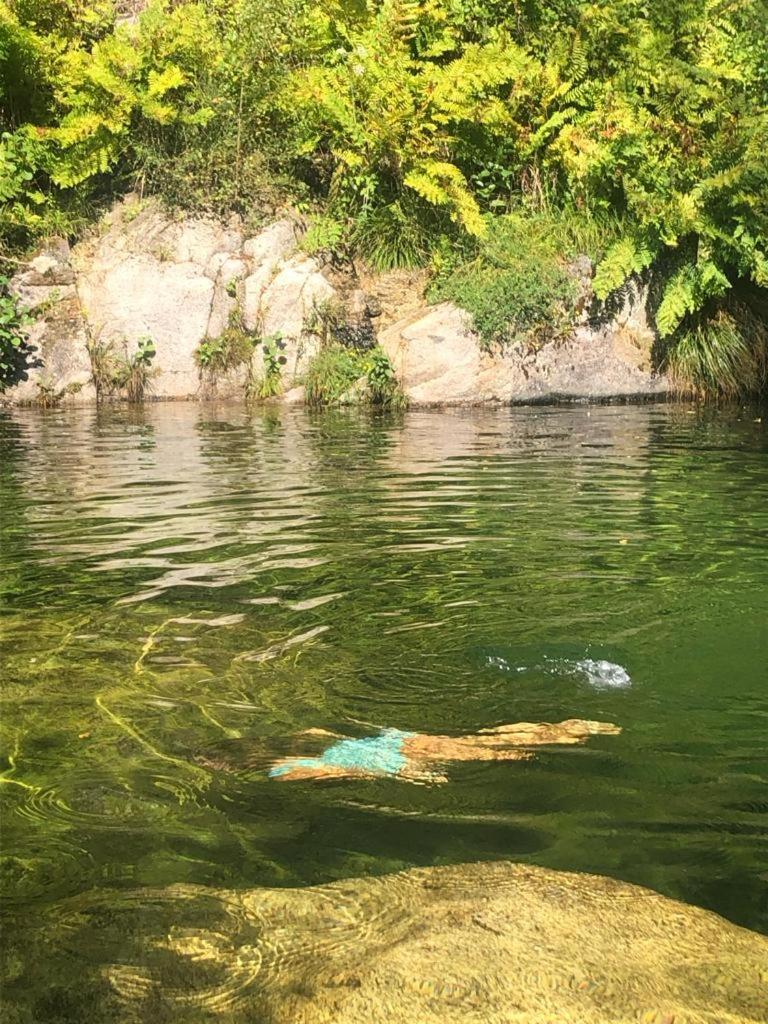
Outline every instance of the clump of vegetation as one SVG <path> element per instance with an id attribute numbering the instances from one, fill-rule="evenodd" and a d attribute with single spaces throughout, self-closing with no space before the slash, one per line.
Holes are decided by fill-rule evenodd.
<path id="1" fill-rule="evenodd" d="M 768 321 L 765 314 L 768 310 L 759 313 L 743 302 L 731 299 L 725 306 L 693 316 L 676 343 L 669 346 L 666 356 L 665 369 L 682 390 L 706 396 L 723 395 L 731 398 L 744 393 L 758 394 L 765 391 L 768 383 Z"/>
<path id="2" fill-rule="evenodd" d="M 152 338 L 146 337 L 139 340 L 136 351 L 124 359 L 121 368 L 121 376 L 117 385 L 125 392 L 126 397 L 129 402 L 138 403 L 142 401 L 151 384 L 152 370 L 152 363 L 156 354 L 156 348 Z"/>
<path id="3" fill-rule="evenodd" d="M 56 408 L 61 404 L 65 397 L 79 393 L 82 389 L 82 383 L 71 383 L 62 388 L 57 388 L 51 383 L 44 381 L 37 382 L 37 395 L 34 404 L 41 408 L 47 409 Z"/>
<path id="4" fill-rule="evenodd" d="M 404 397 L 391 362 L 383 349 L 376 344 L 375 336 L 369 316 L 350 317 L 344 304 L 338 301 L 325 301 L 315 305 L 305 320 L 304 327 L 305 333 L 319 340 L 319 349 L 310 361 L 304 383 L 307 403 L 311 405 L 334 405 L 344 401 L 356 402 L 365 401 L 378 406 L 403 406 Z"/>
<path id="5" fill-rule="evenodd" d="M 150 389 L 153 372 L 152 364 L 156 354 L 155 342 L 150 338 L 146 337 L 139 339 L 135 353 L 129 354 L 126 345 L 124 353 L 117 352 L 113 343 L 91 343 L 88 348 L 91 365 L 92 379 L 96 390 L 97 402 L 108 398 L 122 398 L 132 403 L 141 403 Z"/>
<path id="6" fill-rule="evenodd" d="M 250 364 L 259 337 L 254 333 L 247 330 L 244 323 L 242 310 L 238 305 L 230 314 L 226 328 L 218 338 L 205 338 L 200 344 L 195 352 L 195 358 L 201 370 L 215 377 L 233 370 L 241 366 Z"/>
<path id="7" fill-rule="evenodd" d="M 200 370 L 214 378 L 242 367 L 246 368 L 245 394 L 248 399 L 254 398 L 265 399 L 279 394 L 282 388 L 282 368 L 287 362 L 284 354 L 285 344 L 280 335 L 261 337 L 257 332 L 248 330 L 245 325 L 242 310 L 238 303 L 230 315 L 227 327 L 218 338 L 205 338 L 194 354 Z M 257 376 L 254 366 L 254 357 L 259 346 L 262 353 L 263 372 Z"/>
<path id="8" fill-rule="evenodd" d="M 368 354 L 366 379 L 370 404 L 384 408 L 403 408 L 407 403 L 406 397 L 398 380 L 395 369 L 391 361 L 383 349 L 377 346 Z"/>
<path id="9" fill-rule="evenodd" d="M 251 377 L 247 386 L 247 397 L 256 397 L 260 399 L 265 399 L 277 396 L 282 391 L 282 367 L 286 365 L 287 359 L 284 354 L 285 344 L 280 335 L 275 335 L 260 339 L 262 352 L 263 374 L 257 381 Z"/>
<path id="10" fill-rule="evenodd" d="M 365 372 L 365 361 L 363 355 L 338 343 L 322 344 L 316 355 L 310 360 L 304 383 L 307 404 L 315 406 L 336 405 Z"/>
<path id="11" fill-rule="evenodd" d="M 331 215 L 325 215 L 320 213 L 314 216 L 300 244 L 300 248 L 309 255 L 325 257 L 336 263 L 343 263 L 349 258 L 348 231 L 347 227 L 342 221 Z"/>
<path id="12" fill-rule="evenodd" d="M 28 371 L 34 363 L 34 349 L 28 342 L 27 331 L 33 319 L 10 292 L 8 279 L 0 276 L 0 392 L 26 379 Z"/>
<path id="13" fill-rule="evenodd" d="M 335 341 L 322 344 L 308 366 L 304 382 L 307 403 L 312 406 L 331 406 L 347 401 L 352 403 L 365 402 L 382 407 L 402 407 L 405 403 L 405 397 L 397 379 L 394 367 L 386 354 L 380 347 L 364 350 L 352 348 Z"/>
<path id="14" fill-rule="evenodd" d="M 465 259 L 448 258 L 437 264 L 437 274 L 429 292 L 432 301 L 451 300 L 469 312 L 482 345 L 487 349 L 521 343 L 533 348 L 567 333 L 571 325 L 575 285 L 568 273 L 559 248 L 551 236 L 532 229 L 538 222 L 515 214 L 495 218 L 489 236 L 471 249 Z"/>

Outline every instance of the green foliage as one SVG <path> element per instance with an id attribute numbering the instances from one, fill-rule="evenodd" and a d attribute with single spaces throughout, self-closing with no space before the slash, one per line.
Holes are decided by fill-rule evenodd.
<path id="1" fill-rule="evenodd" d="M 668 348 L 665 360 L 665 368 L 682 389 L 707 396 L 723 395 L 729 397 L 764 392 L 768 381 L 768 322 L 763 314 L 757 313 L 744 302 L 731 298 L 727 304 L 708 312 L 697 313 L 690 317 Z"/>
<path id="2" fill-rule="evenodd" d="M 34 403 L 37 407 L 48 409 L 52 408 L 56 408 L 61 404 L 65 397 L 79 393 L 82 389 L 83 385 L 79 382 L 72 382 L 66 385 L 62 388 L 56 388 L 53 384 L 40 379 L 37 383 L 37 393 Z"/>
<path id="3" fill-rule="evenodd" d="M 407 208 L 427 225 L 451 223 L 469 235 L 481 235 L 485 229 L 479 205 L 459 164 L 461 139 L 481 128 L 493 134 L 502 130 L 507 121 L 504 102 L 530 61 L 524 52 L 509 40 L 463 44 L 457 32 L 448 25 L 448 6 L 408 0 L 389 0 L 369 8 L 369 15 L 335 22 L 333 38 L 309 64 L 293 74 L 294 100 L 303 112 L 298 139 L 299 153 L 310 158 L 332 210 L 369 224 L 362 237 L 369 239 L 380 212 L 392 241 L 393 228 Z M 389 245 L 377 250 L 377 263 L 403 262 L 403 255 Z M 408 261 L 417 254 L 408 251 Z"/>
<path id="4" fill-rule="evenodd" d="M 121 353 L 116 350 L 114 343 L 92 343 L 88 348 L 91 365 L 92 378 L 96 391 L 98 401 L 108 398 L 121 398 L 133 403 L 139 403 L 143 401 L 151 385 L 151 380 L 154 373 L 152 365 L 156 352 L 154 341 L 148 337 L 143 337 L 138 340 L 135 353 L 129 353 L 125 344 Z"/>
<path id="5" fill-rule="evenodd" d="M 472 318 L 473 325 L 485 349 L 521 342 L 532 348 L 566 333 L 570 325 L 570 310 L 575 289 L 550 234 L 542 229 L 547 222 L 542 218 L 530 218 L 519 214 L 495 218 L 485 239 L 466 260 L 458 263 L 442 262 L 430 292 L 430 298 L 435 301 L 450 300 L 467 310 Z"/>
<path id="6" fill-rule="evenodd" d="M 282 367 L 288 362 L 283 352 L 285 345 L 281 336 L 278 334 L 261 339 L 263 366 L 263 375 L 257 383 L 251 385 L 247 397 L 255 397 L 265 399 L 277 396 L 282 391 Z"/>
<path id="7" fill-rule="evenodd" d="M 341 255 L 344 244 L 344 239 L 347 229 L 342 221 L 331 215 L 319 215 L 313 218 L 308 229 L 301 242 L 301 249 L 311 255 L 328 255 L 335 257 Z"/>
<path id="8" fill-rule="evenodd" d="M 242 367 L 246 367 L 245 397 L 262 399 L 278 395 L 282 388 L 282 367 L 286 364 L 285 345 L 280 335 L 274 335 L 263 338 L 256 333 L 246 329 L 241 309 L 238 304 L 230 315 L 227 327 L 218 338 L 205 338 L 195 351 L 195 358 L 201 371 L 213 378 Z M 261 347 L 263 372 L 257 377 L 254 370 L 254 355 Z"/>
<path id="9" fill-rule="evenodd" d="M 353 245 L 375 270 L 383 271 L 395 268 L 410 268 L 424 263 L 428 256 L 431 245 L 430 235 L 425 225 L 423 213 L 418 204 L 405 196 L 386 205 L 379 205 L 365 211 L 357 219 L 352 234 Z"/>
<path id="10" fill-rule="evenodd" d="M 290 198 L 320 211 L 304 246 L 345 260 L 360 254 L 376 269 L 444 261 L 446 245 L 480 253 L 491 215 L 524 209 L 588 225 L 612 225 L 610 244 L 597 244 L 596 294 L 605 299 L 635 274 L 653 275 L 662 290 L 656 321 L 660 336 L 673 342 L 699 315 L 725 308 L 732 289 L 768 287 L 768 63 L 765 56 L 766 0 L 676 0 L 643 6 L 635 0 L 531 0 L 514 5 L 505 0 L 212 0 L 152 0 L 137 21 L 117 21 L 111 0 L 0 0 L 0 242 L 17 247 L 51 231 L 71 233 L 84 223 L 93 208 L 127 187 L 160 192 L 171 204 L 257 218 Z M 517 260 L 504 282 L 501 268 L 474 254 L 476 288 L 491 288 L 486 311 L 476 310 L 485 337 L 501 338 L 506 329 L 491 316 L 495 304 L 514 305 L 514 275 L 522 284 L 516 323 L 537 326 L 549 292 L 562 299 L 551 264 L 539 286 Z M 456 290 L 474 301 L 469 283 Z"/>
<path id="11" fill-rule="evenodd" d="M 27 329 L 33 320 L 9 290 L 8 278 L 0 277 L 0 392 L 26 378 L 26 373 L 31 363 L 33 354 L 27 339 Z"/>
<path id="12" fill-rule="evenodd" d="M 312 406 L 322 406 L 336 404 L 365 372 L 365 363 L 363 355 L 338 343 L 324 344 L 310 362 L 304 384 L 307 403 Z"/>
<path id="13" fill-rule="evenodd" d="M 68 51 L 61 64 L 56 96 L 65 113 L 51 135 L 55 147 L 50 168 L 53 182 L 67 188 L 110 170 L 129 149 L 155 133 L 186 126 L 204 125 L 215 115 L 202 86 L 204 75 L 214 67 L 219 56 L 219 45 L 204 6 L 193 3 L 169 9 L 165 2 L 153 2 L 137 25 L 123 23 L 89 49 L 79 48 Z"/>
<path id="14" fill-rule="evenodd" d="M 401 408 L 405 405 L 405 397 L 396 376 L 395 370 L 387 354 L 378 346 L 361 349 L 327 335 L 321 338 L 320 348 L 310 362 L 304 383 L 307 403 L 312 406 L 330 406 L 346 402 L 352 404 L 367 402 L 378 407 Z"/>
<path id="15" fill-rule="evenodd" d="M 398 380 L 394 366 L 384 350 L 377 346 L 367 355 L 367 370 L 366 379 L 370 403 L 374 405 L 387 408 L 402 408 L 406 403 L 406 399 Z"/>
<path id="16" fill-rule="evenodd" d="M 195 358 L 200 369 L 215 377 L 250 363 L 259 340 L 257 335 L 245 329 L 241 309 L 237 305 L 230 315 L 226 328 L 218 338 L 205 338 L 200 344 L 195 352 Z"/>

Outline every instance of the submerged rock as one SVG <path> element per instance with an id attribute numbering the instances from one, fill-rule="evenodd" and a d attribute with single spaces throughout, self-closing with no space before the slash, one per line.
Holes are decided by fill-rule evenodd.
<path id="1" fill-rule="evenodd" d="M 276 1024 L 561 1024 L 622 1024 L 631 1022 L 705 1024 L 759 1024 L 768 1020 L 768 939 L 724 921 L 717 915 L 611 879 L 501 862 L 411 870 L 378 878 L 355 879 L 302 889 L 219 890 L 187 885 L 102 895 L 103 909 L 87 894 L 56 914 L 68 924 L 62 940 L 67 956 L 97 954 L 110 989 L 101 1006 L 106 1020 L 109 1003 L 115 1019 L 197 1021 L 209 1018 L 232 1024 L 261 1020 Z"/>

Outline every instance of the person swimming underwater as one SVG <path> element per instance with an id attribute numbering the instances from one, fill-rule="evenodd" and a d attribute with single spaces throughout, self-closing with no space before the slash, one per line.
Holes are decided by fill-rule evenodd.
<path id="1" fill-rule="evenodd" d="M 337 740 L 316 757 L 286 757 L 272 763 L 267 774 L 278 781 L 295 781 L 333 779 L 367 779 L 391 777 L 404 781 L 438 783 L 447 781 L 446 777 L 433 769 L 452 761 L 487 760 L 529 760 L 535 755 L 526 748 L 553 744 L 564 745 L 583 744 L 592 735 L 617 735 L 621 728 L 611 723 L 572 719 L 557 723 L 520 723 L 505 725 L 462 736 L 431 735 L 384 727 L 377 736 L 355 739 L 321 729 L 306 730 L 302 735 L 328 738 Z"/>

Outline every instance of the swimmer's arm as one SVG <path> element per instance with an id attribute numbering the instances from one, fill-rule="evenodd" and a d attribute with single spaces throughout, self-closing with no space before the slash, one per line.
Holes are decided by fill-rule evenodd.
<path id="1" fill-rule="evenodd" d="M 498 739 L 498 741 L 521 746 L 529 746 L 559 744 L 580 744 L 586 742 L 591 735 L 618 735 L 622 728 L 612 723 L 571 719 L 558 723 L 518 723 L 479 730 L 478 736 Z"/>
<path id="2" fill-rule="evenodd" d="M 299 764 L 291 757 L 274 762 L 270 767 L 270 776 L 276 781 L 313 781 L 325 779 L 367 779 L 377 777 L 372 774 L 362 770 L 332 765 L 307 765 Z M 274 769 L 283 769 L 275 774 Z"/>

